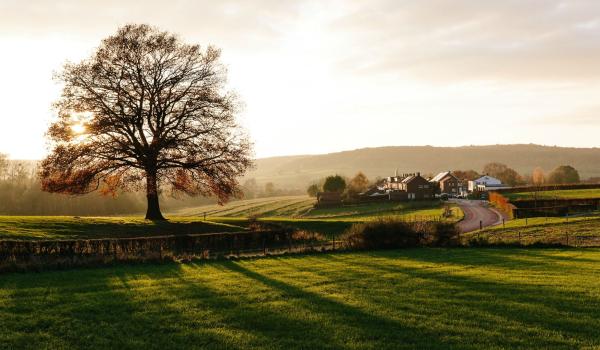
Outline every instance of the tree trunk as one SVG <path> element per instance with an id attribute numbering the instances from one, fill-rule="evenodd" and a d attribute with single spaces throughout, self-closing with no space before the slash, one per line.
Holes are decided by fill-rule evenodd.
<path id="1" fill-rule="evenodd" d="M 165 220 L 160 210 L 158 193 L 157 174 L 155 170 L 146 171 L 147 211 L 145 219 L 150 220 Z"/>

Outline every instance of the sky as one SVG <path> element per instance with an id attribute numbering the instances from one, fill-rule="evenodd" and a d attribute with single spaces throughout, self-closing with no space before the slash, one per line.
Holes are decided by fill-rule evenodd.
<path id="1" fill-rule="evenodd" d="M 66 61 L 76 62 L 90 56 L 101 41 L 126 23 L 146 23 L 180 35 L 184 41 L 204 46 L 211 44 L 222 49 L 222 61 L 228 68 L 228 85 L 245 103 L 238 119 L 252 138 L 256 157 L 301 154 L 315 154 L 367 147 L 402 145 L 458 146 L 463 145 L 524 143 L 580 147 L 600 147 L 600 1 L 506 0 L 501 1 L 453 0 L 286 1 L 282 0 L 164 1 L 88 1 L 0 0 L 0 151 L 15 159 L 40 159 L 46 154 L 48 147 L 44 134 L 54 115 L 52 103 L 60 93 L 60 86 L 52 77 Z"/>

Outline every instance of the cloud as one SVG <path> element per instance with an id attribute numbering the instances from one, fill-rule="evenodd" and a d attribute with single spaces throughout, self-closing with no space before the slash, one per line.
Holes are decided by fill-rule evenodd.
<path id="1" fill-rule="evenodd" d="M 388 74 L 407 75 L 421 79 L 434 80 L 474 80 L 497 79 L 524 80 L 587 80 L 600 78 L 600 67 L 597 63 L 600 58 L 600 1 L 571 1 L 567 3 L 559 1 L 451 1 L 437 0 L 412 2 L 379 0 L 354 9 L 353 13 L 332 24 L 332 28 L 341 32 L 349 32 L 355 34 L 357 51 L 343 60 L 343 66 L 348 69 L 355 67 L 364 74 Z"/>
<path id="2" fill-rule="evenodd" d="M 493 1 L 467 0 L 434 0 L 412 1 L 391 0 L 353 1 L 287 1 L 269 0 L 245 1 L 200 1 L 182 0 L 166 2 L 157 0 L 53 1 L 34 0 L 30 1 L 5 0 L 0 5 L 3 20 L 0 24 L 3 33 L 41 34 L 62 33 L 80 37 L 91 36 L 96 40 L 113 32 L 117 26 L 129 22 L 148 22 L 199 40 L 242 51 L 277 49 L 286 31 L 297 26 L 324 10 L 331 14 L 320 20 L 326 28 L 322 39 L 330 44 L 331 58 L 341 73 L 374 75 L 379 74 L 406 76 L 435 81 L 500 79 L 585 80 L 600 78 L 600 2 L 593 0 L 573 0 L 568 2 L 556 0 L 515 0 Z"/>
<path id="3" fill-rule="evenodd" d="M 600 127 L 600 105 L 580 107 L 570 111 L 532 119 L 528 124 L 535 125 L 545 124 L 548 125 L 565 125 L 579 127 Z"/>
<path id="4" fill-rule="evenodd" d="M 595 0 L 417 0 L 252 0 L 171 0 L 58 0 L 0 0 L 0 45 L 4 53 L 0 58 L 0 73 L 5 84 L 0 89 L 6 101 L 2 118 L 9 121 L 6 128 L 0 128 L 0 150 L 31 157 L 43 155 L 44 118 L 49 118 L 49 107 L 57 92 L 50 79 L 52 73 L 67 59 L 77 61 L 86 57 L 101 41 L 125 23 L 148 23 L 181 35 L 184 41 L 204 45 L 213 44 L 223 49 L 223 61 L 229 68 L 230 86 L 240 94 L 247 107 L 241 117 L 255 139 L 258 156 L 281 154 L 333 151 L 361 146 L 405 143 L 422 144 L 534 142 L 579 145 L 596 144 L 600 125 L 596 118 L 598 107 L 589 107 L 597 98 L 600 81 L 600 2 Z M 468 128 L 481 123 L 481 118 L 494 121 L 494 134 L 471 132 Z M 423 119 L 436 126 L 423 133 L 401 132 L 423 127 Z M 330 133 L 343 127 L 343 133 L 333 139 Z"/>

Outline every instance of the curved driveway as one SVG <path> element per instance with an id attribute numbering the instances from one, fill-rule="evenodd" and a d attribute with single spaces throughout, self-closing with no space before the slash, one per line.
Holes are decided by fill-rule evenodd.
<path id="1" fill-rule="evenodd" d="M 503 216 L 497 211 L 487 206 L 486 202 L 477 200 L 457 200 L 455 201 L 464 213 L 464 218 L 458 225 L 461 232 L 468 232 L 480 229 L 480 220 L 483 227 L 494 226 L 502 223 Z"/>

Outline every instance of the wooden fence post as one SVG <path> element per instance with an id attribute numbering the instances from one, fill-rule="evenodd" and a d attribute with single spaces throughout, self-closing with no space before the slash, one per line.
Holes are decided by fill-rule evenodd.
<path id="1" fill-rule="evenodd" d="M 336 247 L 335 246 L 336 241 L 335 243 L 335 240 L 336 235 L 334 232 L 333 234 L 333 250 L 334 252 Z"/>

